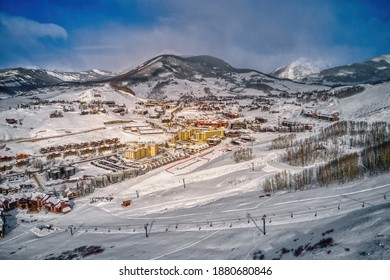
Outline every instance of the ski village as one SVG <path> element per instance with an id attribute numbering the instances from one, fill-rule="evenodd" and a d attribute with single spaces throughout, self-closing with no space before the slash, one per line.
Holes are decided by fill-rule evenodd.
<path id="1" fill-rule="evenodd" d="M 73 73 L 21 68 L 0 70 L 0 259 L 390 259 L 390 253 L 390 82 L 384 76 L 390 68 L 389 55 L 354 65 L 375 67 L 384 74 L 356 80 L 351 65 L 328 70 L 327 75 L 309 75 L 297 81 L 253 70 L 236 69 L 220 59 L 208 56 L 183 57 L 163 54 L 148 61 L 126 73 L 116 74 L 93 69 L 95 75 L 84 78 Z"/>

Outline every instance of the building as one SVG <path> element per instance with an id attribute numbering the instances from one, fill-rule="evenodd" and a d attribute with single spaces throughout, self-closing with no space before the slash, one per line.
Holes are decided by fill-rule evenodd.
<path id="1" fill-rule="evenodd" d="M 177 134 L 179 142 L 180 141 L 182 141 L 188 139 L 192 136 L 193 132 L 194 131 L 190 128 L 191 129 L 184 129 L 180 131 Z"/>
<path id="2" fill-rule="evenodd" d="M 228 123 L 226 120 L 220 119 L 216 120 L 208 119 L 199 119 L 195 122 L 195 126 L 198 127 L 210 127 L 219 128 L 224 127 L 224 128 L 228 127 Z"/>
<path id="3" fill-rule="evenodd" d="M 71 210 L 71 206 L 68 199 L 62 198 L 56 198 L 51 195 L 38 192 L 29 192 L 27 193 L 19 194 L 15 194 L 4 196 L 0 195 L 0 204 L 1 208 L 5 211 L 9 211 L 17 208 L 23 210 L 27 210 L 28 213 L 37 213 L 43 209 L 55 213 L 59 213 L 63 214 L 67 213 Z"/>
<path id="4" fill-rule="evenodd" d="M 148 144 L 136 144 L 132 146 L 129 147 L 125 152 L 125 157 L 129 159 L 136 160 L 141 159 L 147 157 L 153 157 L 157 155 L 158 155 L 159 151 L 158 145 L 155 143 L 152 143 Z"/>
<path id="5" fill-rule="evenodd" d="M 221 138 L 219 136 L 215 135 L 207 139 L 207 144 L 211 146 L 215 146 L 219 144 L 220 142 L 221 144 Z"/>
<path id="6" fill-rule="evenodd" d="M 210 147 L 209 146 L 207 143 L 199 143 L 201 144 L 192 145 L 186 148 L 188 152 L 195 154 L 193 153 L 199 153 L 204 150 Z"/>
<path id="7" fill-rule="evenodd" d="M 51 197 L 45 201 L 45 209 L 49 212 L 51 212 L 61 214 L 65 214 L 71 211 L 71 206 L 68 201 L 61 199 L 53 197 Z"/>
<path id="8" fill-rule="evenodd" d="M 219 128 L 220 129 L 211 129 L 200 131 L 195 132 L 193 135 L 194 138 L 199 141 L 205 142 L 210 138 L 214 136 L 224 137 L 224 130 Z"/>
<path id="9" fill-rule="evenodd" d="M 338 111 L 332 114 L 322 114 L 314 112 L 304 112 L 304 116 L 307 117 L 322 120 L 334 122 L 336 122 L 340 120 Z"/>
<path id="10" fill-rule="evenodd" d="M 247 125 L 246 121 L 235 121 L 231 123 L 230 128 L 233 130 L 247 129 Z"/>
<path id="11" fill-rule="evenodd" d="M 220 128 L 210 128 L 206 129 L 204 128 L 195 128 L 189 127 L 189 128 L 182 130 L 177 133 L 177 137 L 179 141 L 183 141 L 191 138 L 198 141 L 205 142 L 210 138 L 214 136 L 218 136 L 222 138 L 225 136 L 224 129 Z"/>
<path id="12" fill-rule="evenodd" d="M 49 169 L 46 174 L 48 179 L 57 180 L 67 178 L 67 179 L 72 176 L 76 174 L 76 167 L 74 166 L 61 166 L 53 169 Z"/>
<path id="13" fill-rule="evenodd" d="M 3 215 L 3 211 L 0 207 L 0 237 L 4 237 L 4 220 Z"/>

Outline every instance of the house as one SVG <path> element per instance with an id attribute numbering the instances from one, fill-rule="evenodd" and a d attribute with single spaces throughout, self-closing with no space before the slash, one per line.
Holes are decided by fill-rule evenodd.
<path id="1" fill-rule="evenodd" d="M 43 203 L 44 203 L 43 207 L 49 212 L 60 214 L 65 214 L 71 211 L 71 206 L 68 199 L 66 198 L 59 198 L 53 197 L 50 195 L 46 194 L 43 199 Z"/>
<path id="2" fill-rule="evenodd" d="M 221 144 L 221 138 L 219 136 L 215 135 L 213 136 L 209 138 L 208 138 L 206 142 L 211 146 L 215 146 L 219 144 L 220 142 Z"/>
<path id="3" fill-rule="evenodd" d="M 22 209 L 28 209 L 29 207 L 29 199 L 28 195 L 24 194 L 22 194 L 22 195 L 18 197 L 17 202 L 16 201 L 17 208 Z"/>
<path id="4" fill-rule="evenodd" d="M 69 202 L 70 201 L 67 201 L 60 199 L 60 202 L 55 205 L 54 209 L 54 213 L 60 213 L 65 214 L 71 211 L 71 206 Z"/>
<path id="5" fill-rule="evenodd" d="M 3 211 L 7 210 L 9 207 L 9 199 L 5 197 L 1 196 L 0 197 L 0 209 L 3 209 Z"/>
<path id="6" fill-rule="evenodd" d="M 44 203 L 43 199 L 45 196 L 45 194 L 38 192 L 37 192 L 32 193 L 29 203 L 28 210 L 29 213 L 37 213 L 44 207 Z"/>
<path id="7" fill-rule="evenodd" d="M 232 130 L 236 130 L 245 129 L 247 128 L 247 125 L 245 121 L 234 121 L 236 122 L 232 122 L 230 127 Z"/>
<path id="8" fill-rule="evenodd" d="M 15 201 L 12 196 L 8 195 L 9 196 L 2 196 L 0 193 L 0 208 L 2 208 L 4 212 L 14 209 L 16 206 Z"/>
<path id="9" fill-rule="evenodd" d="M 68 188 L 65 190 L 65 194 L 68 199 L 74 199 L 78 197 L 79 196 L 77 192 L 72 190 Z"/>
<path id="10" fill-rule="evenodd" d="M 61 202 L 60 199 L 53 197 L 49 197 L 51 198 L 46 199 L 44 208 L 49 212 L 53 212 L 56 213 L 57 210 L 56 206 Z"/>
<path id="11" fill-rule="evenodd" d="M 5 185 L 0 185 L 0 194 L 7 195 L 9 192 L 9 188 L 10 190 L 9 186 Z"/>

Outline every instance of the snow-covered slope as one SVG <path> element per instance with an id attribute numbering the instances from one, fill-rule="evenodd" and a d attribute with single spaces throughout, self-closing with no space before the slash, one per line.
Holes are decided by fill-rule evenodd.
<path id="1" fill-rule="evenodd" d="M 209 155 L 210 161 L 201 160 L 197 164 L 207 163 L 209 168 L 205 170 L 200 167 L 189 173 L 191 166 L 173 170 L 178 174 L 167 173 L 164 167 L 128 181 L 95 191 L 94 196 L 99 197 L 114 196 L 113 200 L 90 204 L 90 197 L 76 199 L 74 209 L 66 215 L 36 214 L 32 217 L 25 210 L 12 211 L 7 218 L 11 228 L 4 239 L 0 240 L 0 259 L 39 259 L 68 257 L 90 246 L 101 247 L 98 254 L 77 255 L 72 258 L 105 259 L 244 259 L 264 258 L 268 260 L 276 258 L 287 259 L 390 259 L 389 226 L 390 203 L 382 195 L 390 191 L 389 174 L 372 179 L 332 188 L 320 188 L 292 193 L 280 192 L 268 197 L 258 198 L 261 192 L 258 188 L 260 178 L 279 170 L 271 160 L 274 156 L 263 148 L 255 146 L 258 153 L 264 157 L 255 160 L 255 172 L 248 171 L 248 162 L 226 169 L 226 159 L 232 161 L 231 154 L 222 152 L 218 147 Z M 53 229 L 50 233 L 38 230 L 37 226 L 51 224 Z M 122 199 L 132 199 L 132 204 L 127 209 L 121 206 Z M 266 214 L 266 236 L 262 231 L 262 218 Z M 184 175 L 188 183 L 186 189 L 180 183 Z M 149 238 L 145 237 L 144 224 L 149 226 Z M 134 193 L 142 185 L 143 189 L 139 198 Z M 75 228 L 72 236 L 69 230 L 71 224 Z M 302 246 L 301 254 L 293 255 Z M 247 218 L 249 213 L 253 220 Z"/>
<path id="2" fill-rule="evenodd" d="M 317 74 L 313 74 L 306 77 L 302 79 L 303 82 L 320 84 L 327 85 L 351 85 L 369 83 L 378 83 L 390 80 L 390 55 L 383 55 L 364 62 L 341 66 L 324 70 Z"/>
<path id="3" fill-rule="evenodd" d="M 390 55 L 383 55 L 381 56 L 375 57 L 371 59 L 371 61 L 378 62 L 382 61 L 382 60 L 390 64 Z"/>
<path id="4" fill-rule="evenodd" d="M 280 78 L 293 80 L 298 81 L 304 78 L 309 75 L 319 73 L 320 71 L 329 67 L 325 62 L 321 61 L 311 61 L 307 58 L 302 57 L 288 65 L 278 68 L 272 72 L 270 74 L 276 77 Z"/>
<path id="5" fill-rule="evenodd" d="M 40 69 L 14 68 L 12 69 L 6 69 L 0 70 L 0 93 L 5 94 L 12 95 L 34 89 L 57 85 L 66 82 L 80 82 L 91 81 L 104 78 L 112 77 L 114 74 L 110 72 L 95 69 L 81 72 L 63 72 Z"/>
<path id="6" fill-rule="evenodd" d="M 128 73 L 112 78 L 112 82 L 120 83 L 129 87 L 140 97 L 155 98 L 180 98 L 181 96 L 190 94 L 196 96 L 237 94 L 242 95 L 249 94 L 253 95 L 268 94 L 273 94 L 303 92 L 308 92 L 316 90 L 326 90 L 329 88 L 322 86 L 305 85 L 279 79 L 254 70 L 244 69 L 237 69 L 225 62 L 215 57 L 207 56 L 181 57 L 172 55 L 162 55 L 147 61 Z"/>
<path id="7" fill-rule="evenodd" d="M 364 91 L 358 94 L 353 95 L 349 97 L 343 98 L 339 100 L 342 109 L 343 117 L 356 120 L 357 119 L 364 120 L 379 121 L 390 120 L 390 82 L 386 82 L 381 84 L 373 85 L 366 85 Z"/>

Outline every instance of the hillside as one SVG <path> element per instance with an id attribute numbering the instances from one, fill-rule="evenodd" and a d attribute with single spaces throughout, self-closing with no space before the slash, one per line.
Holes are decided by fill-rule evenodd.
<path id="1" fill-rule="evenodd" d="M 285 66 L 280 67 L 271 72 L 270 75 L 280 78 L 285 79 L 289 79 L 295 81 L 299 81 L 310 75 L 317 74 L 322 70 L 328 68 L 326 63 L 322 61 L 311 61 L 306 58 L 299 58 L 299 59 Z"/>
<path id="2" fill-rule="evenodd" d="M 293 176 L 311 167 L 319 167 L 333 155 L 332 145 L 339 147 L 335 156 L 361 152 L 361 148 L 351 147 L 351 140 L 363 138 L 365 131 L 328 138 L 312 146 L 318 158 L 308 166 L 290 165 L 286 160 L 286 148 L 270 149 L 274 140 L 283 137 L 299 140 L 307 140 L 346 121 L 356 121 L 355 126 L 389 119 L 389 83 L 333 88 L 307 85 L 270 77 L 257 71 L 236 69 L 220 60 L 208 57 L 181 58 L 170 56 L 160 56 L 141 65 L 129 73 L 97 83 L 77 83 L 59 87 L 46 87 L 36 96 L 18 95 L 0 102 L 0 129 L 2 168 L 1 189 L 20 189 L 20 185 L 32 185 L 32 189 L 14 194 L 0 194 L 1 198 L 17 198 L 32 192 L 45 192 L 69 199 L 72 210 L 66 214 L 47 212 L 30 213 L 27 209 L 14 209 L 7 212 L 5 235 L 0 241 L 0 259 L 227 259 L 231 260 L 274 259 L 389 259 L 389 205 L 387 196 L 390 191 L 389 172 L 365 176 L 343 184 L 333 183 L 325 188 L 315 183 L 298 190 L 298 175 L 290 188 L 268 191 L 264 187 L 264 181 L 286 171 Z M 202 150 L 191 150 L 187 140 L 169 142 L 187 127 L 195 126 L 199 119 L 210 120 L 216 124 L 223 118 L 227 123 L 226 136 L 216 145 L 203 146 Z M 154 157 L 128 158 L 125 153 L 136 144 L 154 143 L 159 143 L 160 154 Z M 144 96 L 180 98 L 183 93 L 206 97 L 203 101 L 173 102 L 145 100 Z M 303 112 L 314 112 L 318 115 L 330 116 L 337 112 L 341 122 L 304 116 Z M 53 176 L 59 168 L 72 165 L 76 174 L 58 178 Z M 244 161 L 236 161 L 236 155 L 249 150 L 254 157 Z M 155 92 L 155 86 L 167 77 L 173 81 Z M 123 90 L 124 85 L 134 90 L 135 95 Z M 273 89 L 255 88 L 256 82 Z M 159 118 L 154 116 L 164 107 L 165 112 Z M 214 95 L 234 97 L 216 100 Z M 75 192 L 76 198 L 69 198 L 68 191 Z M 390 136 L 390 130 L 386 128 L 380 131 Z M 327 89 L 323 92 L 310 92 L 314 89 Z M 107 146 L 114 137 L 118 143 Z M 130 201 L 130 206 L 122 206 L 123 201 Z M 287 95 L 302 91 L 308 94 Z M 163 123 L 167 115 L 171 124 Z M 262 230 L 264 216 L 266 235 Z M 312 129 L 299 130 L 303 125 Z M 30 171 L 37 176 L 25 176 Z M 230 118 L 233 113 L 238 113 L 238 117 Z M 290 134 L 288 128 L 298 130 Z M 26 154 L 28 159 L 18 158 Z M 210 127 L 198 128 L 209 131 Z M 145 226 L 149 234 L 146 239 Z"/>
<path id="3" fill-rule="evenodd" d="M 61 84 L 71 82 L 81 83 L 83 82 L 96 80 L 113 76 L 113 73 L 96 69 L 87 71 L 77 72 L 64 72 L 41 69 L 15 68 L 7 69 L 0 70 L 0 94 L 7 95 L 23 94 L 24 92 L 40 88 L 44 88 Z"/>
<path id="4" fill-rule="evenodd" d="M 351 85 L 368 83 L 373 84 L 382 82 L 390 80 L 390 63 L 389 56 L 383 55 L 364 62 L 347 65 L 326 69 L 317 74 L 313 74 L 305 77 L 299 80 L 306 83 L 329 85 Z"/>
<path id="5" fill-rule="evenodd" d="M 244 69 L 237 69 L 225 62 L 215 57 L 207 56 L 182 57 L 171 55 L 164 55 L 151 59 L 125 74 L 109 79 L 109 81 L 120 83 L 129 87 L 140 97 L 161 99 L 168 98 L 175 99 L 188 94 L 199 97 L 204 96 L 228 94 L 235 95 L 241 95 L 278 94 L 282 93 L 286 94 L 300 92 L 307 92 L 315 90 L 324 90 L 328 89 L 327 87 L 306 85 L 279 79 L 254 70 Z"/>

